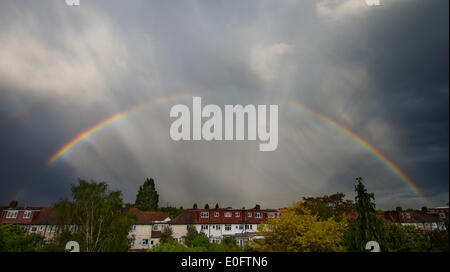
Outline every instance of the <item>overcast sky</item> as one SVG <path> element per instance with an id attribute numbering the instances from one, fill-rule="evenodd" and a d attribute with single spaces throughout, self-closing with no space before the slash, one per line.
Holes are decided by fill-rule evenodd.
<path id="1" fill-rule="evenodd" d="M 363 0 L 273 1 L 150 1 L 146 0 L 120 1 L 81 0 L 81 6 L 68 7 L 63 0 L 2 0 L 0 6 L 0 204 L 5 205 L 14 197 L 20 204 L 48 205 L 70 195 L 70 185 L 78 178 L 107 181 L 112 189 L 121 189 L 125 201 L 134 201 L 137 190 L 147 177 L 155 178 L 160 197 L 160 205 L 190 206 L 195 202 L 202 206 L 206 203 L 248 208 L 258 203 L 265 207 L 283 207 L 306 196 L 317 196 L 341 192 L 354 199 L 354 177 L 362 176 L 368 190 L 374 192 L 378 208 L 421 207 L 424 203 L 387 165 L 345 133 L 307 111 L 294 107 L 288 102 L 296 101 L 331 118 L 362 137 L 406 173 L 434 206 L 446 205 L 449 194 L 449 0 L 381 0 L 381 6 L 369 7 Z M 258 141 L 174 142 L 169 135 L 171 106 L 178 104 L 192 105 L 192 97 L 186 96 L 146 106 L 90 135 L 47 168 L 44 163 L 60 148 L 80 133 L 106 118 L 135 104 L 152 98 L 181 93 L 194 93 L 201 96 L 204 104 L 279 104 L 279 145 L 275 152 L 259 152 Z"/>

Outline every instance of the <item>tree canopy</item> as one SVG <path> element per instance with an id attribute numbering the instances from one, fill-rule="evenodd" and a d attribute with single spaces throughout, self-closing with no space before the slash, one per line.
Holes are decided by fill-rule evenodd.
<path id="1" fill-rule="evenodd" d="M 155 184 L 154 180 L 151 178 L 149 179 L 147 178 L 144 183 L 144 184 L 140 186 L 138 192 L 136 196 L 135 205 L 136 208 L 143 211 L 154 211 L 158 210 L 159 195 L 157 191 L 156 192 Z"/>
<path id="2" fill-rule="evenodd" d="M 68 222 L 75 227 L 74 237 L 80 245 L 80 249 L 87 252 L 110 251 L 128 251 L 130 244 L 129 230 L 136 220 L 135 216 L 129 213 L 123 207 L 122 195 L 120 191 L 108 191 L 108 185 L 104 182 L 97 183 L 93 181 L 88 182 L 78 178 L 78 184 L 72 184 L 72 195 L 73 201 L 63 199 L 54 205 L 57 212 L 56 224 L 64 225 Z"/>

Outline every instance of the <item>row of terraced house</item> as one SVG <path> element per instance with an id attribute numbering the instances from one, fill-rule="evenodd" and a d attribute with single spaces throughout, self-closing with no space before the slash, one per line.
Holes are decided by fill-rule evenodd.
<path id="1" fill-rule="evenodd" d="M 276 209 L 263 209 L 258 205 L 251 209 L 237 209 L 230 207 L 221 208 L 217 203 L 213 209 L 199 209 L 195 203 L 193 208 L 184 211 L 179 215 L 174 218 L 170 218 L 168 212 L 145 211 L 141 211 L 135 208 L 127 208 L 129 212 L 137 215 L 137 223 L 131 227 L 130 236 L 134 238 L 131 244 L 131 250 L 142 250 L 149 249 L 159 243 L 161 231 L 169 226 L 173 231 L 173 238 L 179 242 L 183 242 L 183 238 L 187 233 L 188 226 L 194 226 L 199 233 L 204 233 L 210 240 L 210 242 L 219 243 L 226 237 L 234 238 L 237 244 L 244 247 L 250 239 L 257 238 L 256 231 L 259 224 L 263 222 L 268 218 L 280 217 L 280 211 Z M 19 206 L 15 203 L 7 207 L 0 207 L 1 213 L 1 223 L 6 224 L 14 224 L 23 226 L 28 233 L 34 233 L 42 235 L 47 240 L 52 240 L 57 230 L 57 226 L 53 225 L 56 213 L 53 207 L 32 206 Z M 74 229 L 68 221 L 69 228 Z"/>
<path id="2" fill-rule="evenodd" d="M 218 204 L 212 209 L 199 209 L 195 203 L 193 208 L 184 211 L 174 218 L 170 218 L 168 212 L 141 211 L 135 208 L 126 207 L 130 213 L 137 214 L 137 221 L 130 231 L 130 237 L 134 238 L 131 244 L 131 250 L 142 250 L 149 249 L 159 243 L 161 232 L 169 226 L 173 232 L 173 238 L 182 243 L 189 226 L 195 227 L 198 232 L 202 232 L 209 238 L 210 242 L 219 243 L 225 238 L 230 237 L 234 239 L 238 245 L 244 247 L 250 239 L 258 239 L 256 232 L 258 225 L 270 218 L 275 218 L 280 216 L 282 209 L 263 209 L 258 205 L 251 209 L 237 209 L 230 207 L 221 208 Z M 12 201 L 9 207 L 0 207 L 2 224 L 14 224 L 23 226 L 28 233 L 41 234 L 47 240 L 52 240 L 58 228 L 53 224 L 55 216 L 55 210 L 51 207 L 31 206 L 19 206 Z M 413 226 L 422 231 L 430 231 L 438 229 L 444 229 L 443 220 L 449 216 L 449 207 L 438 207 L 419 211 L 405 211 L 400 208 L 379 214 L 385 220 L 404 225 Z M 75 228 L 68 221 L 69 228 Z"/>

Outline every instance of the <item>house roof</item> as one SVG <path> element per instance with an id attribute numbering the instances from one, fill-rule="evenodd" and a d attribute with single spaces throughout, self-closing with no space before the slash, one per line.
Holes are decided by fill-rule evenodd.
<path id="1" fill-rule="evenodd" d="M 186 210 L 171 221 L 171 224 L 174 225 L 185 225 L 194 224 L 198 221 L 196 219 L 196 215 L 195 211 L 191 210 Z"/>
<path id="2" fill-rule="evenodd" d="M 380 217 L 387 221 L 398 223 L 424 223 L 437 222 L 441 221 L 439 215 L 437 214 L 419 211 L 412 211 L 408 212 L 402 211 L 401 212 L 395 211 L 385 211 Z M 410 218 L 405 218 L 399 215 L 402 213 L 408 213 L 410 214 Z"/>
<path id="3" fill-rule="evenodd" d="M 34 217 L 31 223 L 31 224 L 36 225 L 51 225 L 55 223 L 54 221 L 56 217 L 56 210 L 52 207 L 43 207 L 37 215 L 38 216 Z"/>
<path id="4" fill-rule="evenodd" d="M 167 212 L 146 211 L 142 211 L 138 209 L 134 208 L 129 208 L 129 212 L 137 215 L 138 217 L 136 224 L 137 225 L 149 225 L 153 224 L 153 221 L 161 221 L 169 217 L 169 213 Z"/>

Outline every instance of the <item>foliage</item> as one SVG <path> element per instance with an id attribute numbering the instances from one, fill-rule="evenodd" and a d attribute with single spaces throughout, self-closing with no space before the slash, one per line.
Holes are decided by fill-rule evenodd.
<path id="1" fill-rule="evenodd" d="M 242 248 L 236 244 L 236 240 L 234 238 L 230 237 L 227 237 L 223 239 L 222 243 L 224 247 L 227 252 L 241 252 L 242 250 Z"/>
<path id="2" fill-rule="evenodd" d="M 162 207 L 158 208 L 158 211 L 163 212 L 168 212 L 170 218 L 174 218 L 181 214 L 184 211 L 182 207 L 178 208 L 174 207 L 167 206 L 169 207 Z"/>
<path id="3" fill-rule="evenodd" d="M 174 240 L 168 240 L 168 241 L 164 243 L 160 243 L 153 247 L 150 251 L 153 252 L 189 252 L 189 248 L 182 244 Z"/>
<path id="4" fill-rule="evenodd" d="M 78 185 L 72 184 L 72 192 L 73 202 L 64 199 L 54 205 L 57 213 L 56 224 L 63 225 L 69 221 L 74 225 L 77 231 L 73 234 L 73 238 L 80 244 L 80 250 L 88 252 L 109 251 L 126 251 L 129 249 L 130 241 L 128 234 L 131 227 L 136 221 L 135 215 L 129 214 L 123 207 L 122 195 L 120 191 L 108 191 L 108 186 L 105 182 L 97 183 L 93 181 L 89 182 L 78 178 Z"/>
<path id="5" fill-rule="evenodd" d="M 386 242 L 385 247 L 387 251 L 394 252 L 421 252 L 425 251 L 429 248 L 430 244 L 426 237 L 420 232 L 411 226 L 403 226 L 398 224 L 392 223 L 385 223 L 386 235 Z"/>
<path id="6" fill-rule="evenodd" d="M 430 247 L 432 251 L 450 252 L 449 251 L 449 238 L 448 231 L 444 230 L 433 230 L 432 232 L 428 233 L 428 237 L 430 241 Z"/>
<path id="7" fill-rule="evenodd" d="M 374 197 L 374 193 L 368 193 L 362 182 L 362 178 L 356 178 L 357 183 L 355 186 L 355 190 L 357 194 L 355 198 L 355 209 L 358 215 L 355 223 L 349 226 L 350 231 L 346 237 L 346 246 L 349 251 L 360 251 L 365 252 L 365 245 L 370 241 L 375 241 L 379 243 L 382 251 L 386 251 L 387 249 L 386 236 L 384 224 L 376 215 Z"/>
<path id="8" fill-rule="evenodd" d="M 135 204 L 134 206 L 140 210 L 145 211 L 154 211 L 158 210 L 159 195 L 155 188 L 155 183 L 153 179 L 151 178 L 149 179 L 147 178 L 143 185 L 139 187 L 138 194 L 137 192 Z"/>
<path id="9" fill-rule="evenodd" d="M 31 252 L 38 251 L 42 247 L 43 243 L 43 236 L 36 234 L 31 234 L 27 235 L 26 232 L 22 226 L 7 224 L 0 224 L 0 252 Z"/>
<path id="10" fill-rule="evenodd" d="M 298 202 L 290 206 L 286 211 L 282 212 L 279 218 L 269 218 L 266 222 L 261 224 L 258 229 L 257 234 L 264 236 L 264 238 L 251 240 L 249 244 L 252 249 L 258 251 L 267 251 L 271 252 L 275 251 L 288 252 L 312 252 L 316 251 L 321 252 L 340 251 L 344 250 L 342 243 L 346 222 L 345 218 L 338 221 L 333 217 L 326 220 L 321 220 L 317 214 L 314 214 L 301 204 L 303 202 Z"/>
<path id="11" fill-rule="evenodd" d="M 225 248 L 220 244 L 210 243 L 208 238 L 204 234 L 200 234 L 195 238 L 190 247 L 184 245 L 174 240 L 169 240 L 163 243 L 160 242 L 159 244 L 153 247 L 150 251 L 153 252 L 225 252 Z"/>
<path id="12" fill-rule="evenodd" d="M 189 247 L 192 246 L 192 243 L 194 239 L 198 236 L 199 236 L 199 234 L 194 226 L 188 226 L 187 228 L 187 232 L 185 236 L 183 237 L 185 245 Z"/>
<path id="13" fill-rule="evenodd" d="M 352 212 L 353 202 L 350 200 L 344 200 L 345 194 L 341 193 L 337 193 L 329 196 L 326 195 L 321 197 L 303 197 L 302 205 L 314 214 L 317 214 L 321 220 L 327 220 L 333 216 L 336 220 L 341 220 L 345 218 L 346 214 Z"/>
<path id="14" fill-rule="evenodd" d="M 201 233 L 197 237 L 196 236 L 192 242 L 192 247 L 198 247 L 196 248 L 204 247 L 208 247 L 209 241 L 209 239 L 205 234 Z"/>
<path id="15" fill-rule="evenodd" d="M 160 243 L 166 243 L 170 241 L 174 240 L 173 237 L 173 231 L 171 227 L 170 226 L 166 226 L 161 232 L 160 237 Z"/>

